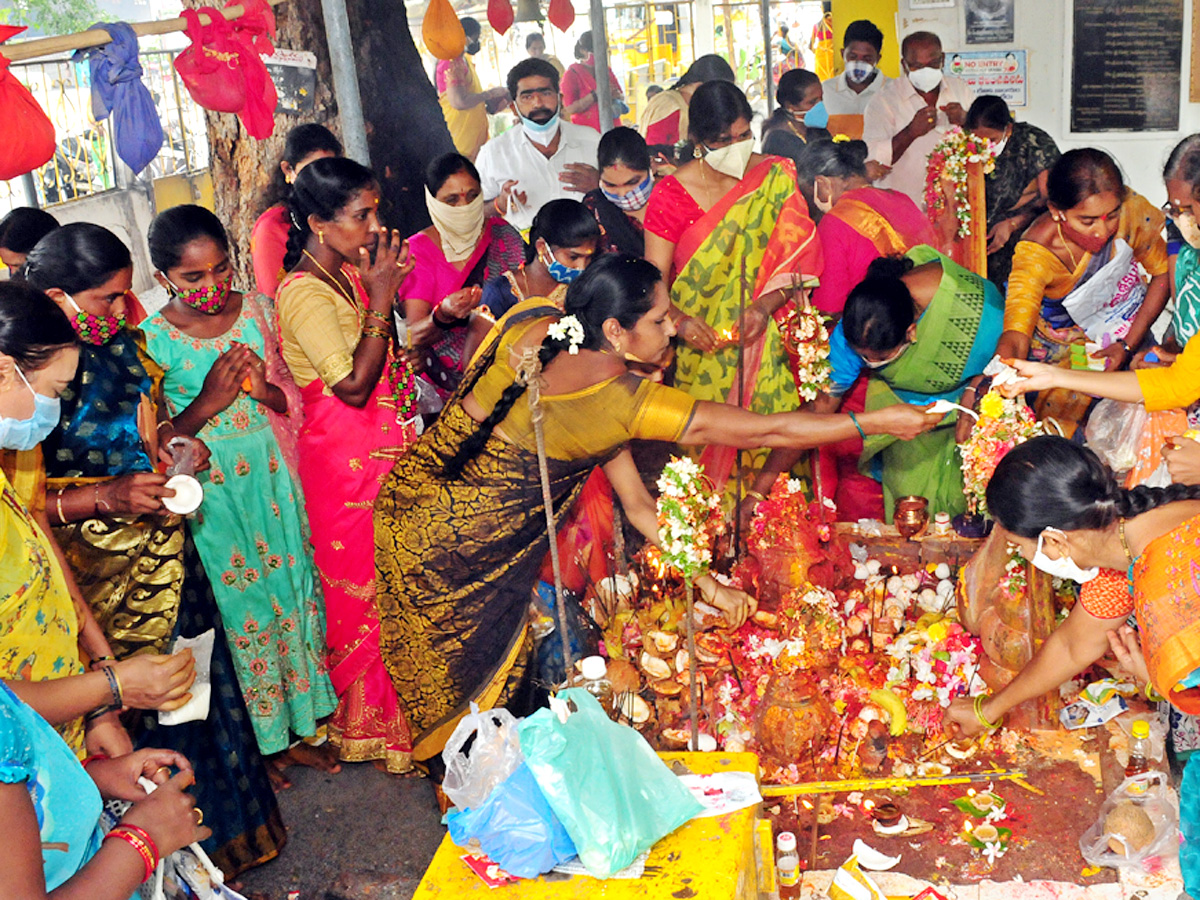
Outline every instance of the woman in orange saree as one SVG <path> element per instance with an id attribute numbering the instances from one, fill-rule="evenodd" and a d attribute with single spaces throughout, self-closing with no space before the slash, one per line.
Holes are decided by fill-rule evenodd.
<path id="1" fill-rule="evenodd" d="M 375 602 L 372 509 L 382 479 L 416 436 L 415 417 L 416 387 L 412 372 L 393 351 L 392 310 L 399 287 L 411 269 L 406 250 L 395 231 L 389 237 L 377 219 L 378 187 L 371 171 L 344 157 L 315 160 L 297 175 L 289 202 L 291 228 L 286 266 L 291 270 L 280 286 L 277 302 L 283 355 L 301 392 L 305 420 L 298 438 L 298 468 L 313 537 L 314 557 L 325 597 L 330 676 L 339 700 L 329 724 L 330 737 L 344 761 L 382 760 L 389 772 L 402 773 L 411 767 L 411 740 L 407 720 L 381 660 Z"/>
<path id="2" fill-rule="evenodd" d="M 800 404 L 795 375 L 779 330 L 794 307 L 792 286 L 795 279 L 813 283 L 824 267 L 820 244 L 790 160 L 753 154 L 752 113 L 744 94 L 732 83 L 717 81 L 704 84 L 694 93 L 690 108 L 690 136 L 702 156 L 687 163 L 657 184 L 646 214 L 646 258 L 657 265 L 670 285 L 673 321 L 685 343 L 680 346 L 674 384 L 698 399 L 726 403 L 764 414 L 796 410 Z M 712 445 L 700 457 L 708 476 L 718 488 L 727 485 L 734 470 L 737 452 L 733 447 Z M 766 449 L 751 450 L 752 469 L 766 459 Z"/>

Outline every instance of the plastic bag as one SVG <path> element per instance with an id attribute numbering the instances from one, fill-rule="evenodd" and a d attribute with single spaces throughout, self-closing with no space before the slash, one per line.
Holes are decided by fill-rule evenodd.
<path id="1" fill-rule="evenodd" d="M 522 762 L 517 721 L 509 711 L 499 708 L 481 713 L 476 703 L 471 703 L 471 712 L 461 720 L 449 738 L 442 755 L 446 768 L 446 773 L 442 787 L 447 797 L 458 807 L 473 808 L 480 806 L 497 786 L 510 776 Z"/>
<path id="2" fill-rule="evenodd" d="M 1186 413 L 1182 410 L 1147 411 L 1143 404 L 1104 399 L 1099 402 L 1090 416 L 1085 433 L 1087 444 L 1119 477 L 1124 477 L 1127 488 L 1142 484 L 1152 487 L 1162 487 L 1172 482 L 1162 457 L 1162 449 L 1167 439 L 1184 433 L 1187 429 Z"/>
<path id="3" fill-rule="evenodd" d="M 1090 864 L 1117 868 L 1141 866 L 1144 861 L 1153 857 L 1176 856 L 1179 845 L 1176 808 L 1164 772 L 1152 771 L 1127 778 L 1112 792 L 1101 807 L 1097 821 L 1081 837 L 1079 843 L 1082 856 Z"/>
<path id="4" fill-rule="evenodd" d="M 0 144 L 0 181 L 5 181 L 32 171 L 48 162 L 55 154 L 55 132 L 53 124 L 26 87 L 8 70 L 10 61 L 0 53 L 0 121 L 5 122 L 4 139 Z M 23 26 L 0 25 L 0 43 L 25 30 Z"/>
<path id="5" fill-rule="evenodd" d="M 594 877 L 606 878 L 631 864 L 636 857 L 705 809 L 634 729 L 610 721 L 597 699 L 582 688 L 561 691 L 549 709 L 540 709 L 520 724 L 521 748 L 539 786 L 575 844 L 581 862 Z M 574 708 L 562 721 L 554 709 Z"/>
<path id="6" fill-rule="evenodd" d="M 562 823 L 555 815 L 527 766 L 522 763 L 507 779 L 497 786 L 478 808 L 450 810 L 446 819 L 451 839 L 460 846 L 466 846 L 471 839 L 477 840 L 483 852 L 506 872 L 520 878 L 533 878 L 576 856 L 576 849 Z"/>

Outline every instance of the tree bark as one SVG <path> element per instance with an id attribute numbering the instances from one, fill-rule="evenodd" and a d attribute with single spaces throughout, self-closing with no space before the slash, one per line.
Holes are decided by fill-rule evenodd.
<path id="1" fill-rule="evenodd" d="M 346 0 L 359 68 L 359 78 L 373 168 L 379 177 L 384 198 L 385 223 L 407 235 L 429 225 L 422 189 L 424 166 L 437 155 L 454 149 L 433 88 L 410 34 L 404 5 L 394 0 Z M 322 123 L 341 138 L 320 0 L 290 0 L 274 8 L 277 24 L 276 47 L 314 52 L 318 61 L 313 113 L 303 117 L 277 112 L 273 136 L 259 142 L 248 136 L 236 115 L 206 112 L 216 213 L 228 231 L 238 284 L 248 288 L 254 284 L 249 245 L 254 222 L 263 211 L 262 196 L 278 164 L 289 129 L 304 122 Z M 203 0 L 184 0 L 187 6 L 203 6 Z"/>

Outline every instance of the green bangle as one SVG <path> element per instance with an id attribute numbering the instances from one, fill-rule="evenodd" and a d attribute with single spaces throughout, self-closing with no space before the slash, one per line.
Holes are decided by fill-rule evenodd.
<path id="1" fill-rule="evenodd" d="M 867 437 L 856 416 L 853 412 L 848 411 L 847 414 L 858 432 L 861 438 L 865 441 Z"/>
<path id="2" fill-rule="evenodd" d="M 1166 700 L 1166 698 L 1158 693 L 1151 682 L 1148 681 L 1144 689 L 1144 694 L 1147 699 L 1152 702 L 1162 702 Z"/>
<path id="3" fill-rule="evenodd" d="M 982 706 L 984 701 L 991 695 L 981 694 L 975 697 L 974 704 L 974 711 L 977 719 L 984 728 L 989 731 L 993 731 L 999 728 L 1001 723 L 992 723 L 987 720 L 983 712 Z"/>

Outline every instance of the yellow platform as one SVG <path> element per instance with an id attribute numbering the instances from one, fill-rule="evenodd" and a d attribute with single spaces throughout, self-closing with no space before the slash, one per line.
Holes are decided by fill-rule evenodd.
<path id="1" fill-rule="evenodd" d="M 450 898 L 490 896 L 515 900 L 582 900 L 586 898 L 655 898 L 689 900 L 755 900 L 758 896 L 758 875 L 755 851 L 755 807 L 722 816 L 693 820 L 652 847 L 643 878 L 630 880 L 600 880 L 587 876 L 564 876 L 553 874 L 490 890 L 460 859 L 466 851 L 445 837 L 418 887 L 413 900 L 446 900 Z M 696 775 L 735 770 L 758 774 L 758 758 L 752 753 L 663 753 L 662 758 L 669 765 L 678 759 Z"/>

